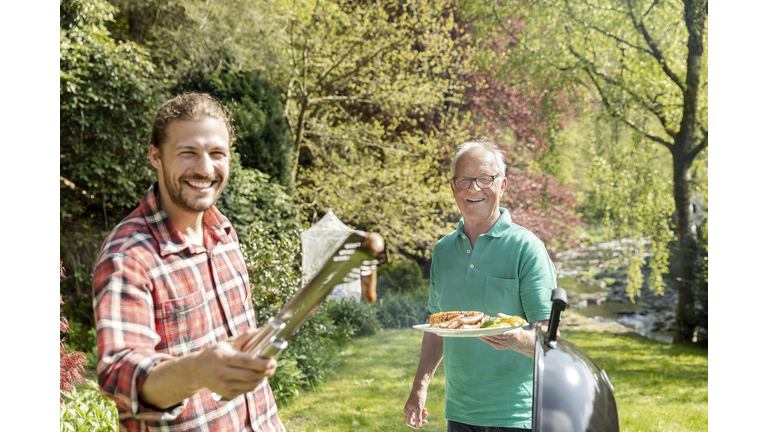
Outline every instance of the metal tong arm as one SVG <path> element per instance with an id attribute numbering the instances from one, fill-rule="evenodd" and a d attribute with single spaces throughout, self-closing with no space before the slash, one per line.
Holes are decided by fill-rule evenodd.
<path id="1" fill-rule="evenodd" d="M 360 231 L 353 231 L 344 242 L 325 263 L 315 276 L 273 317 L 262 326 L 254 337 L 243 346 L 243 352 L 258 353 L 261 358 L 272 358 L 280 354 L 288 345 L 287 341 L 315 311 L 336 285 L 348 279 L 350 273 L 364 277 L 370 276 L 375 291 L 375 275 L 376 267 L 375 254 L 383 252 L 383 240 L 378 233 L 366 234 Z M 230 400 L 212 392 L 215 401 Z"/>
<path id="2" fill-rule="evenodd" d="M 326 262 L 318 272 L 275 316 L 268 321 L 259 333 L 243 347 L 246 352 L 259 353 L 260 357 L 268 358 L 276 356 L 280 351 L 278 347 L 288 345 L 284 344 L 317 309 L 322 302 L 330 293 L 335 286 L 345 281 L 352 280 L 349 275 L 358 276 L 368 276 L 375 272 L 376 267 L 375 254 L 383 251 L 383 241 L 378 233 L 371 233 L 367 235 L 363 232 L 353 231 L 343 243 Z"/>

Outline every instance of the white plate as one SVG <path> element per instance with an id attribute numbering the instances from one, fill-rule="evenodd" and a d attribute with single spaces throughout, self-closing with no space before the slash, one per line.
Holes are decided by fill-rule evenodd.
<path id="1" fill-rule="evenodd" d="M 433 328 L 428 324 L 424 324 L 420 325 L 414 325 L 413 328 L 419 330 L 436 334 L 443 337 L 474 337 L 496 335 L 501 334 L 507 331 L 522 327 L 522 326 L 471 329 L 451 329 Z"/>

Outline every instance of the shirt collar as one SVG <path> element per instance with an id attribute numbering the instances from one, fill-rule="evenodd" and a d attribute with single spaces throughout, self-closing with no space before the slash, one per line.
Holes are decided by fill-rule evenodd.
<path id="1" fill-rule="evenodd" d="M 161 256 L 172 254 L 177 254 L 186 249 L 194 253 L 199 247 L 189 243 L 183 236 L 160 206 L 157 197 L 157 182 L 153 182 L 141 200 L 140 207 L 143 215 L 149 226 L 153 236 L 158 242 Z M 221 243 L 228 244 L 230 240 L 229 234 L 232 227 L 231 222 L 213 205 L 203 216 L 203 223 Z"/>
<path id="2" fill-rule="evenodd" d="M 501 214 L 499 218 L 488 232 L 481 234 L 486 236 L 495 237 L 499 237 L 503 236 L 506 232 L 512 225 L 511 218 L 507 209 L 503 208 L 499 208 Z M 454 235 L 457 236 L 461 235 L 463 233 L 464 223 L 463 216 L 459 221 L 457 229 Z"/>

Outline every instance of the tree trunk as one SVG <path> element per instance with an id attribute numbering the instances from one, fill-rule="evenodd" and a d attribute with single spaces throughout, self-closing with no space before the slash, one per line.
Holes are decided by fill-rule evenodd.
<path id="1" fill-rule="evenodd" d="M 675 205 L 675 220 L 679 249 L 678 301 L 675 330 L 672 341 L 679 343 L 692 341 L 696 325 L 695 316 L 695 302 L 699 276 L 698 261 L 699 246 L 694 224 L 691 199 L 690 172 L 691 166 L 700 148 L 696 146 L 698 96 L 703 48 L 703 33 L 706 21 L 706 0 L 684 0 L 686 26 L 689 34 L 687 46 L 689 51 L 686 61 L 686 78 L 684 90 L 683 111 L 679 132 L 674 136 L 673 161 L 673 181 Z"/>
<path id="2" fill-rule="evenodd" d="M 295 184 L 297 175 L 300 151 L 303 140 L 306 113 L 307 109 L 307 103 L 306 97 L 299 100 L 300 108 L 300 112 L 298 117 L 296 135 L 294 145 L 294 156 L 292 164 L 291 177 L 292 184 Z"/>
<path id="3" fill-rule="evenodd" d="M 691 163 L 687 157 L 674 155 L 673 160 L 673 178 L 675 206 L 675 220 L 679 249 L 678 301 L 675 328 L 673 339 L 675 343 L 687 342 L 692 341 L 696 324 L 695 319 L 695 302 L 698 277 L 698 241 L 693 220 L 693 215 L 691 198 L 690 173 Z"/>

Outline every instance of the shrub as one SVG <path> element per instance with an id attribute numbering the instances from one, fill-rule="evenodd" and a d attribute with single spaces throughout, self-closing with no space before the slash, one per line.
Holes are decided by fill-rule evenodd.
<path id="1" fill-rule="evenodd" d="M 415 325 L 427 323 L 430 314 L 427 307 L 429 293 L 425 288 L 417 291 L 401 292 L 391 292 L 382 296 L 375 305 L 375 312 L 377 318 L 385 328 L 394 328 L 409 327 Z"/>
<path id="2" fill-rule="evenodd" d="M 246 168 L 242 166 L 240 155 L 233 151 L 230 169 L 230 177 L 228 183 L 217 202 L 216 206 L 232 223 L 242 243 L 249 234 L 253 222 L 258 220 L 262 223 L 257 227 L 267 235 L 274 238 L 297 236 L 301 225 L 298 220 L 298 209 L 286 191 L 285 187 L 269 181 L 270 177 L 256 169 Z"/>
<path id="3" fill-rule="evenodd" d="M 374 334 L 382 328 L 381 324 L 377 318 L 375 308 L 371 305 L 366 304 L 365 302 L 347 298 L 343 298 L 336 300 L 329 300 L 322 306 L 326 309 L 324 311 L 337 325 L 344 326 L 348 326 L 355 336 L 369 336 Z"/>
<path id="4" fill-rule="evenodd" d="M 64 401 L 60 406 L 60 431 L 83 432 L 115 432 L 119 430 L 119 419 L 116 404 L 99 393 L 98 384 L 91 380 L 86 380 L 86 386 L 81 390 L 61 391 L 60 394 Z"/>
<path id="5" fill-rule="evenodd" d="M 390 292 L 402 292 L 419 291 L 424 289 L 425 285 L 422 278 L 422 273 L 418 264 L 413 260 L 406 259 L 404 260 L 390 263 L 386 263 L 378 267 L 378 274 L 377 289 L 380 293 L 385 295 Z"/>
<path id="6" fill-rule="evenodd" d="M 97 354 L 96 335 L 96 327 L 88 327 L 78 321 L 70 320 L 69 323 L 70 331 L 68 337 L 63 343 L 64 347 L 70 351 L 79 351 L 83 354 L 86 361 L 85 366 L 90 369 L 96 368 L 98 358 Z"/>
<path id="7" fill-rule="evenodd" d="M 66 318 L 61 315 L 61 308 L 60 311 L 60 333 L 64 333 L 60 338 L 60 391 L 69 391 L 73 389 L 73 384 L 77 382 L 82 382 L 83 378 L 82 376 L 85 371 L 84 367 L 86 363 L 86 360 L 82 353 L 76 351 L 72 352 L 65 346 L 66 335 L 70 332 L 69 324 Z M 64 269 L 60 261 L 60 279 L 64 277 Z M 60 295 L 60 305 L 64 304 Z M 60 397 L 60 403 L 63 401 Z"/>

